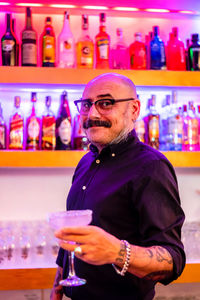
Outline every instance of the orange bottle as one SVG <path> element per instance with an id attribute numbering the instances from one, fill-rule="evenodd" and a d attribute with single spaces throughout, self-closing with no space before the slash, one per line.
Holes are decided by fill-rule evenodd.
<path id="1" fill-rule="evenodd" d="M 101 69 L 105 69 L 109 68 L 110 49 L 110 36 L 106 33 L 106 29 L 105 22 L 106 17 L 105 13 L 100 13 L 100 23 L 99 32 L 96 36 L 95 39 L 96 57 L 96 68 Z"/>

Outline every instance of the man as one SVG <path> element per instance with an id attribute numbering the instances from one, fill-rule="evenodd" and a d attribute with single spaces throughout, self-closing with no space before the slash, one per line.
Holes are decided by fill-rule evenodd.
<path id="1" fill-rule="evenodd" d="M 178 277 L 181 273 L 185 264 L 185 257 L 182 243 L 180 239 L 182 226 L 184 219 L 184 214 L 180 206 L 176 177 L 173 168 L 169 162 L 161 153 L 142 143 L 138 139 L 133 128 L 140 111 L 140 103 L 136 95 L 136 89 L 131 80 L 118 74 L 108 73 L 97 77 L 88 83 L 83 93 L 82 99 L 75 102 L 80 113 L 82 125 L 91 144 L 91 151 L 82 158 L 77 167 L 73 179 L 73 183 L 67 199 L 67 209 L 91 209 L 93 213 L 92 224 L 84 227 L 64 228 L 56 233 L 61 246 L 57 260 L 58 268 L 51 299 L 62 299 L 63 292 L 73 300 L 125 300 L 131 299 L 146 300 L 154 299 L 154 287 L 157 282 L 167 284 Z M 86 285 L 70 288 L 62 288 L 59 284 L 59 280 L 67 275 L 67 254 L 66 250 L 75 251 L 76 259 L 75 264 L 77 275 L 87 280 Z"/>

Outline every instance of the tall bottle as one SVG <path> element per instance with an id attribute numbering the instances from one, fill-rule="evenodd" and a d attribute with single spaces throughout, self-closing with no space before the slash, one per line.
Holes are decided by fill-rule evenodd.
<path id="1" fill-rule="evenodd" d="M 195 108 L 193 102 L 194 101 L 189 101 L 188 106 L 188 117 L 189 115 L 188 122 L 188 151 L 195 151 L 199 150 L 199 138 L 198 133 L 199 127 L 198 129 L 199 124 L 198 119 L 195 113 Z"/>
<path id="2" fill-rule="evenodd" d="M 46 98 L 46 109 L 42 117 L 42 135 L 41 146 L 42 150 L 55 150 L 56 144 L 56 119 L 54 114 L 51 110 L 50 108 L 51 104 L 51 98 L 52 97 L 48 96 Z"/>
<path id="3" fill-rule="evenodd" d="M 20 108 L 20 104 L 21 100 L 19 96 L 15 96 L 14 101 L 14 110 L 10 118 L 9 127 L 9 149 L 18 150 L 22 150 L 24 145 L 24 119 L 23 114 Z"/>
<path id="4" fill-rule="evenodd" d="M 105 13 L 100 13 L 100 20 L 99 33 L 95 36 L 95 40 L 96 58 L 96 68 L 101 69 L 108 69 L 110 66 L 110 61 L 109 63 L 110 57 L 110 37 L 106 31 L 106 27 L 105 25 L 106 21 L 106 17 Z"/>
<path id="5" fill-rule="evenodd" d="M 199 71 L 200 69 L 200 50 L 199 35 L 197 34 L 192 34 L 192 43 L 189 48 L 188 50 L 189 62 L 189 66 L 191 71 Z"/>
<path id="6" fill-rule="evenodd" d="M 58 37 L 58 66 L 62 68 L 74 68 L 75 66 L 75 44 L 74 37 L 71 30 L 69 20 L 69 13 L 66 11 L 65 10 L 64 17 L 64 21 L 62 30 L 59 36 Z"/>
<path id="7" fill-rule="evenodd" d="M 42 66 L 47 67 L 55 67 L 55 37 L 54 30 L 53 30 L 51 17 L 46 17 L 45 23 L 45 27 L 42 36 Z"/>
<path id="8" fill-rule="evenodd" d="M 89 35 L 88 28 L 89 27 L 88 20 L 88 16 L 86 15 L 82 15 L 82 34 L 78 41 L 76 45 L 76 54 L 77 64 L 77 68 L 93 68 L 94 62 L 94 45 L 92 40 Z"/>
<path id="9" fill-rule="evenodd" d="M 11 15 L 12 14 L 7 13 L 6 16 L 6 22 L 7 26 L 6 27 L 6 31 L 4 35 L 3 35 L 1 39 L 2 57 L 2 65 L 5 66 L 16 66 L 17 64 L 16 42 L 16 39 L 12 30 Z"/>
<path id="10" fill-rule="evenodd" d="M 158 148 L 162 151 L 168 151 L 170 148 L 169 143 L 170 145 L 170 141 L 168 129 L 168 121 L 170 109 L 171 100 L 171 96 L 167 94 L 163 104 L 160 115 L 160 123 L 159 127 L 160 131 L 159 141 L 160 147 Z"/>
<path id="11" fill-rule="evenodd" d="M 186 70 L 186 66 L 185 53 L 184 44 L 178 37 L 178 29 L 177 27 L 173 27 L 172 29 L 172 33 L 170 33 L 170 38 L 167 44 L 167 69 L 170 70 Z"/>
<path id="12" fill-rule="evenodd" d="M 6 149 L 6 126 L 5 121 L 3 117 L 3 111 L 1 106 L 1 102 L 0 105 L 0 150 Z"/>
<path id="13" fill-rule="evenodd" d="M 86 135 L 83 130 L 81 124 L 80 119 L 80 115 L 78 114 L 76 115 L 75 116 L 73 122 L 72 144 L 72 148 L 76 150 L 88 150 L 89 144 L 89 142 Z"/>
<path id="14" fill-rule="evenodd" d="M 115 69 L 128 69 L 128 55 L 127 46 L 124 40 L 123 35 L 123 31 L 121 28 L 117 28 L 116 30 L 117 40 L 115 44 L 112 49 L 112 68 Z"/>
<path id="15" fill-rule="evenodd" d="M 19 42 L 16 36 L 15 31 L 15 22 L 16 20 L 12 18 L 12 29 L 14 36 L 16 40 L 16 65 L 19 66 Z"/>
<path id="16" fill-rule="evenodd" d="M 165 49 L 164 42 L 160 39 L 159 34 L 159 28 L 158 26 L 154 26 L 153 29 L 153 33 L 154 35 L 151 41 L 150 42 L 150 51 L 151 61 L 150 63 L 151 69 L 166 69 L 166 62 Z"/>
<path id="17" fill-rule="evenodd" d="M 56 150 L 63 150 L 70 149 L 71 147 L 71 130 L 72 132 L 71 123 L 71 115 L 69 107 L 68 98 L 67 92 L 65 90 L 61 96 L 61 101 L 57 119 L 56 120 Z"/>
<path id="18" fill-rule="evenodd" d="M 167 127 L 169 138 L 169 150 L 176 151 L 180 151 L 182 150 L 183 138 L 183 122 L 182 115 L 181 115 L 177 101 L 177 92 L 175 91 L 173 91 L 172 96 L 172 100 L 171 107 L 167 121 Z"/>
<path id="19" fill-rule="evenodd" d="M 37 101 L 36 94 L 34 91 L 31 95 L 31 99 L 32 105 L 31 113 L 27 120 L 26 125 L 26 149 L 29 150 L 39 150 L 40 146 L 40 119 L 36 114 L 36 103 Z"/>
<path id="20" fill-rule="evenodd" d="M 141 33 L 137 32 L 136 34 L 135 32 L 135 41 L 131 44 L 129 48 L 130 60 L 130 65 L 131 69 L 145 69 L 147 68 L 146 55 L 146 49 L 145 45 L 141 40 Z"/>
<path id="21" fill-rule="evenodd" d="M 154 95 L 153 94 L 150 100 L 149 98 L 149 102 L 148 104 L 149 110 L 147 115 L 145 118 L 145 142 L 152 147 L 156 149 L 159 149 L 159 115 L 156 109 L 156 96 Z"/>
<path id="22" fill-rule="evenodd" d="M 22 66 L 37 66 L 37 38 L 36 31 L 32 29 L 32 24 L 31 11 L 30 7 L 26 7 L 26 24 L 25 28 L 22 32 L 22 36 L 21 55 L 21 62 Z"/>

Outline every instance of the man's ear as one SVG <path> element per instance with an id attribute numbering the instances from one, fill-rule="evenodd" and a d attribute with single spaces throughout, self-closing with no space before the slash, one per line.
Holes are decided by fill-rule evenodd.
<path id="1" fill-rule="evenodd" d="M 140 111 L 140 105 L 141 107 L 140 100 L 138 99 L 134 99 L 136 100 L 131 101 L 132 115 L 133 121 L 134 121 L 138 118 Z"/>

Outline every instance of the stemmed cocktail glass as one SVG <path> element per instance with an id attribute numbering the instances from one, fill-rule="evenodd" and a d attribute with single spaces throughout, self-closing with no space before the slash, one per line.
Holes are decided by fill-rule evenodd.
<path id="1" fill-rule="evenodd" d="M 72 210 L 68 211 L 65 211 L 50 213 L 48 217 L 48 220 L 50 225 L 54 230 L 58 230 L 65 227 L 79 226 L 83 226 L 87 225 L 91 222 L 92 218 L 92 211 L 90 210 Z M 86 280 L 78 277 L 75 272 L 74 263 L 74 252 L 72 252 L 68 251 L 69 265 L 69 273 L 67 278 L 60 281 L 59 284 L 65 286 L 78 286 L 82 285 L 86 283 Z"/>

